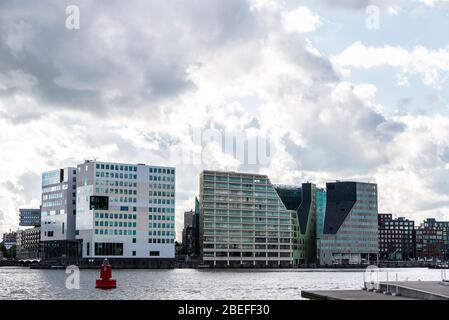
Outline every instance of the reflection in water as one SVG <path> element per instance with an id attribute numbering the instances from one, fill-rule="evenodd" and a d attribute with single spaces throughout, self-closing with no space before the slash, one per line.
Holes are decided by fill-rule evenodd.
<path id="1" fill-rule="evenodd" d="M 117 281 L 117 289 L 108 291 L 95 289 L 95 280 L 98 275 L 98 270 L 80 270 L 80 290 L 68 290 L 65 286 L 66 277 L 65 270 L 33 270 L 26 268 L 0 268 L 0 299 L 135 299 L 147 299 L 151 300 L 168 299 L 295 299 L 301 299 L 301 290 L 352 289 L 360 289 L 363 285 L 363 270 L 256 270 L 244 270 L 240 271 L 232 270 L 197 270 L 187 269 L 165 270 L 113 270 L 114 277 Z M 419 280 L 437 281 L 441 280 L 441 270 L 436 270 L 412 268 L 412 269 L 387 269 L 379 275 L 381 281 L 386 279 L 386 270 L 389 274 L 389 279 L 396 279 L 397 273 L 399 280 Z"/>

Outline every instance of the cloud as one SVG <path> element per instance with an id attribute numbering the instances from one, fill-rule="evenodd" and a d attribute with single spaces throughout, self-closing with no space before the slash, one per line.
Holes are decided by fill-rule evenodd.
<path id="1" fill-rule="evenodd" d="M 81 30 L 69 31 L 64 28 L 65 2 L 51 3 L 47 1 L 25 5 L 21 2 L 0 2 L 0 139 L 1 143 L 0 176 L 0 205 L 5 216 L 4 228 L 18 226 L 17 211 L 20 206 L 38 204 L 40 197 L 40 175 L 43 171 L 77 164 L 86 159 L 177 166 L 176 231 L 180 237 L 184 211 L 192 209 L 199 185 L 199 172 L 204 169 L 236 170 L 267 173 L 275 183 L 299 183 L 309 180 L 323 186 L 326 181 L 338 179 L 366 180 L 379 183 L 381 209 L 420 217 L 431 212 L 442 213 L 449 199 L 442 189 L 449 175 L 446 171 L 449 126 L 445 117 L 413 115 L 407 112 L 391 115 L 384 112 L 378 98 L 380 87 L 369 81 L 349 81 L 340 70 L 366 70 L 388 65 L 407 78 L 417 74 L 430 86 L 444 85 L 446 49 L 426 49 L 422 47 L 408 50 L 395 46 L 369 47 L 358 42 L 337 56 L 330 57 L 305 36 L 323 23 L 319 13 L 312 12 L 308 7 L 286 8 L 280 2 L 267 0 L 202 0 L 193 2 L 134 1 L 132 5 L 113 0 L 106 6 L 88 1 L 74 1 L 81 9 Z M 256 165 L 242 162 L 216 139 L 200 140 L 212 132 L 227 133 L 246 143 L 254 137 L 266 137 L 269 142 L 269 162 Z M 441 205 L 432 210 L 428 198 Z M 346 1 L 346 7 L 358 6 L 355 2 Z M 413 94 L 402 106 L 416 100 Z"/>
<path id="2" fill-rule="evenodd" d="M 284 27 L 287 32 L 292 32 L 305 33 L 315 31 L 318 27 L 322 25 L 322 22 L 319 16 L 312 13 L 306 6 L 300 6 L 294 10 L 284 13 L 283 18 L 283 23 Z"/>
<path id="3" fill-rule="evenodd" d="M 408 85 L 408 77 L 415 75 L 419 75 L 425 85 L 439 88 L 444 84 L 449 71 L 449 48 L 445 48 L 436 50 L 430 50 L 422 46 L 416 46 L 413 50 L 408 50 L 398 46 L 368 47 L 360 42 L 356 42 L 337 55 L 332 58 L 334 65 L 346 75 L 349 70 L 344 68 L 357 69 L 372 69 L 387 66 L 400 70 L 397 79 L 399 85 Z"/>
<path id="4" fill-rule="evenodd" d="M 327 6 L 334 8 L 350 9 L 355 10 L 365 10 L 367 7 L 372 5 L 381 7 L 390 6 L 394 5 L 398 3 L 402 3 L 405 1 L 399 0 L 337 0 L 339 1 L 331 0 L 318 0 Z"/>

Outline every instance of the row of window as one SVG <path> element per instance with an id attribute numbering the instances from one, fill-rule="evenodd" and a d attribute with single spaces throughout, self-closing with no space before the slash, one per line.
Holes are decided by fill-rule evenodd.
<path id="1" fill-rule="evenodd" d="M 156 215 L 149 215 L 149 220 L 160 221 L 173 221 L 175 220 L 175 216 Z"/>
<path id="2" fill-rule="evenodd" d="M 204 175 L 204 180 L 207 181 L 232 182 L 241 183 L 254 184 L 265 184 L 269 183 L 267 179 L 259 178 L 253 178 L 233 177 L 216 176 L 210 175 Z"/>
<path id="3" fill-rule="evenodd" d="M 173 199 L 150 199 L 149 202 L 149 204 L 158 204 L 169 205 L 173 205 L 175 204 L 175 200 Z"/>
<path id="4" fill-rule="evenodd" d="M 137 180 L 137 174 L 119 173 L 109 172 L 97 171 L 96 173 L 96 177 L 99 178 L 109 178 L 122 179 Z"/>
<path id="5" fill-rule="evenodd" d="M 173 208 L 162 208 L 150 207 L 149 210 L 150 213 L 174 213 L 175 211 L 175 209 Z"/>
<path id="6" fill-rule="evenodd" d="M 158 181 L 171 182 L 175 182 L 175 178 L 173 175 L 172 177 L 166 176 L 154 176 L 150 175 L 149 178 L 150 181 Z"/>
<path id="7" fill-rule="evenodd" d="M 95 226 L 106 227 L 121 227 L 136 228 L 136 222 L 131 222 L 113 221 L 105 221 L 101 220 L 99 221 L 95 221 Z"/>
<path id="8" fill-rule="evenodd" d="M 166 237 L 170 236 L 174 238 L 175 237 L 175 233 L 174 231 L 162 230 L 150 230 L 148 233 L 149 236 L 157 236 L 161 237 L 162 236 L 166 236 Z"/>
<path id="9" fill-rule="evenodd" d="M 157 168 L 149 168 L 149 172 L 151 173 L 164 174 L 173 174 L 171 175 L 175 174 L 175 170 L 173 169 Z"/>
<path id="10" fill-rule="evenodd" d="M 137 166 L 120 165 L 108 164 L 101 164 L 97 163 L 96 165 L 96 169 L 110 170 L 121 171 L 126 171 L 137 172 Z"/>
<path id="11" fill-rule="evenodd" d="M 113 213 L 102 213 L 96 212 L 95 214 L 95 218 L 99 218 L 104 219 L 102 218 L 111 219 L 137 219 L 137 215 L 135 214 L 131 214 Z"/>
<path id="12" fill-rule="evenodd" d="M 149 223 L 148 227 L 151 228 L 169 228 L 174 229 L 175 227 L 174 223 Z"/>
<path id="13" fill-rule="evenodd" d="M 136 230 L 125 230 L 119 229 L 121 230 L 115 229 L 95 229 L 95 235 L 123 235 L 125 236 L 136 235 Z"/>
<path id="14" fill-rule="evenodd" d="M 125 181 L 118 181 L 106 180 L 98 179 L 95 181 L 95 185 L 102 186 L 107 186 L 126 187 L 132 187 L 136 188 L 137 186 L 137 182 Z"/>
<path id="15" fill-rule="evenodd" d="M 204 251 L 204 257 L 224 257 L 222 258 L 229 257 L 231 258 L 236 257 L 249 258 L 253 257 L 257 258 L 268 257 L 282 257 L 289 258 L 293 255 L 289 252 L 236 252 L 214 252 Z"/>

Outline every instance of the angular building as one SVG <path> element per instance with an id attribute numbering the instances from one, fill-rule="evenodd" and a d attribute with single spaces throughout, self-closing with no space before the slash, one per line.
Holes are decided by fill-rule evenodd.
<path id="1" fill-rule="evenodd" d="M 317 220 L 316 187 L 314 184 L 306 183 L 302 185 L 302 190 L 301 203 L 297 211 L 299 226 L 298 242 L 299 246 L 299 263 L 308 265 L 316 263 L 317 253 Z"/>
<path id="2" fill-rule="evenodd" d="M 319 253 L 320 265 L 349 264 L 367 264 L 371 262 L 376 261 L 378 253 L 378 228 L 377 185 L 369 183 L 347 182 L 337 182 L 335 183 L 327 183 L 327 190 L 326 211 L 324 223 L 323 233 L 320 240 Z"/>
<path id="3" fill-rule="evenodd" d="M 19 209 L 19 226 L 30 227 L 39 227 L 41 224 L 41 209 Z"/>
<path id="4" fill-rule="evenodd" d="M 175 168 L 116 163 L 109 163 L 93 161 L 87 161 L 77 167 L 77 193 L 76 238 L 82 240 L 82 258 L 87 259 L 120 258 L 139 258 L 154 262 L 171 261 L 175 256 Z"/>
<path id="5" fill-rule="evenodd" d="M 292 219 L 296 215 L 296 211 L 287 210 L 267 176 L 263 175 L 232 172 L 208 171 L 203 171 L 200 176 L 200 252 L 204 263 L 213 266 L 221 267 L 230 266 L 288 266 L 293 264 L 293 232 Z"/>
<path id="6" fill-rule="evenodd" d="M 414 221 L 409 220 L 401 217 L 393 220 L 392 214 L 379 214 L 378 217 L 379 239 L 379 259 L 384 260 L 404 260 L 406 261 L 414 257 L 414 248 L 413 233 L 415 225 Z"/>
<path id="7" fill-rule="evenodd" d="M 292 210 L 297 211 L 301 203 L 302 197 L 302 191 L 301 187 L 295 186 L 279 185 L 275 185 L 275 189 L 281 199 L 287 210 Z"/>

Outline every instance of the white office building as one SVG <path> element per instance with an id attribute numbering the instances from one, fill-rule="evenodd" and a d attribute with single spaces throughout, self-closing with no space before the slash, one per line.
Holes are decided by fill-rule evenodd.
<path id="1" fill-rule="evenodd" d="M 76 206 L 76 168 L 69 167 L 42 173 L 42 196 L 41 219 L 41 241 L 52 241 L 75 240 Z"/>
<path id="2" fill-rule="evenodd" d="M 159 259 L 173 259 L 175 255 L 174 245 L 175 235 L 175 168 L 154 166 L 99 162 L 95 161 L 88 161 L 77 166 L 77 193 L 76 238 L 82 240 L 82 258 L 136 258 Z"/>

